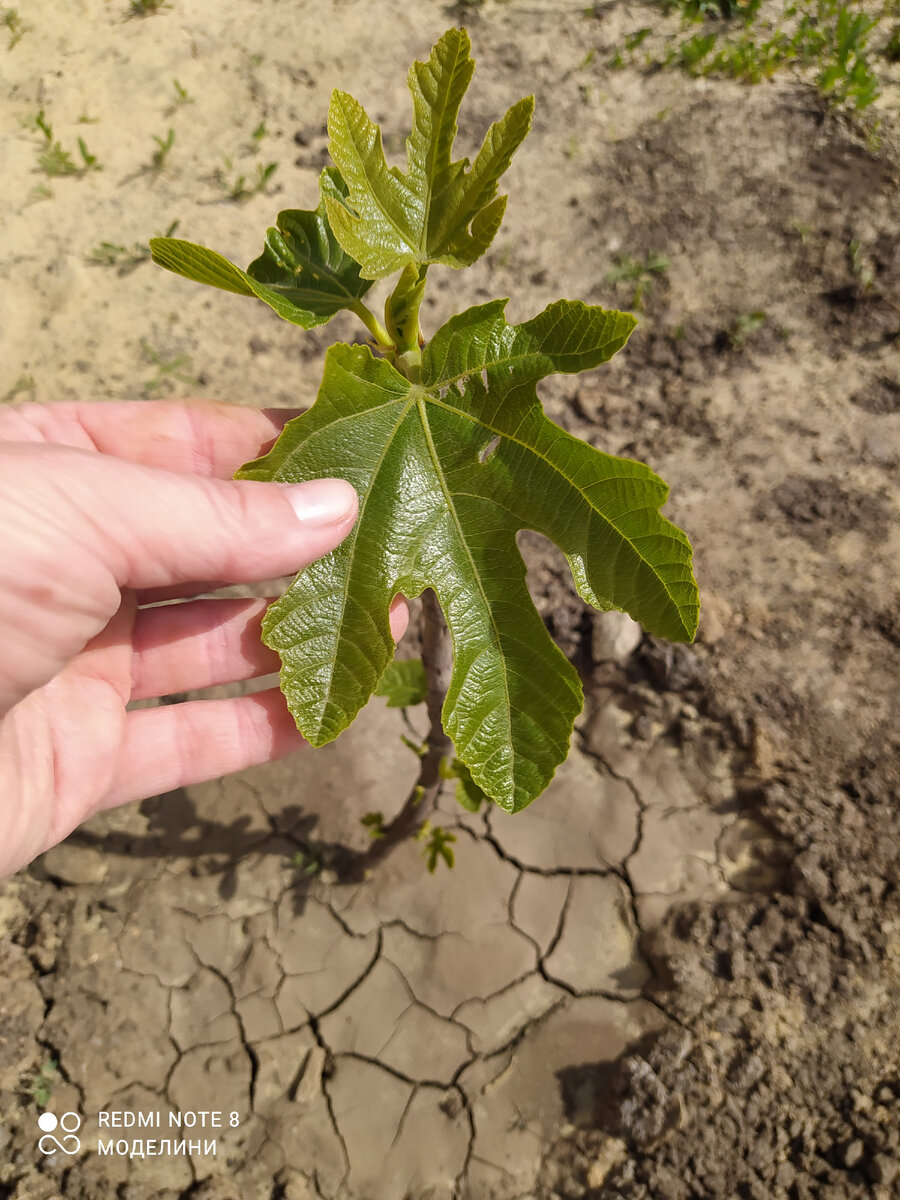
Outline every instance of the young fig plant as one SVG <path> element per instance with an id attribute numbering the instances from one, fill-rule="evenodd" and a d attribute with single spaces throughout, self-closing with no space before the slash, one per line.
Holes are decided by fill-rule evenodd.
<path id="1" fill-rule="evenodd" d="M 567 556 L 579 595 L 596 609 L 622 609 L 659 637 L 692 641 L 700 612 L 688 538 L 659 513 L 669 489 L 646 465 L 597 451 L 548 420 L 535 387 L 546 376 L 594 369 L 624 346 L 636 323 L 632 315 L 562 299 L 520 324 L 508 323 L 502 298 L 457 313 L 426 340 L 419 316 L 430 266 L 468 267 L 488 249 L 501 223 L 508 197 L 498 194 L 498 183 L 530 127 L 534 98 L 520 99 L 490 128 L 474 160 L 452 158 L 458 111 L 474 70 L 467 31 L 453 28 L 409 72 L 413 117 L 405 170 L 386 164 L 381 132 L 357 101 L 343 91 L 333 92 L 328 120 L 332 166 L 321 173 L 317 208 L 281 212 L 260 256 L 244 271 L 213 251 L 180 239 L 156 238 L 150 243 L 155 262 L 193 280 L 261 300 L 291 323 L 310 330 L 346 308 L 362 319 L 370 343 L 330 346 L 317 399 L 309 411 L 289 422 L 269 453 L 239 470 L 238 478 L 290 482 L 339 475 L 359 492 L 359 521 L 339 549 L 303 570 L 267 614 L 263 637 L 282 659 L 281 686 L 301 733 L 318 747 L 346 729 L 376 690 L 395 652 L 387 614 L 394 595 L 423 596 L 431 733 L 412 807 L 439 781 L 441 762 L 456 762 L 467 784 L 512 813 L 525 807 L 546 787 L 567 750 L 583 697 L 577 673 L 550 637 L 530 598 L 515 535 L 526 528 L 551 538 Z M 363 302 L 374 281 L 398 274 L 381 320 Z"/>

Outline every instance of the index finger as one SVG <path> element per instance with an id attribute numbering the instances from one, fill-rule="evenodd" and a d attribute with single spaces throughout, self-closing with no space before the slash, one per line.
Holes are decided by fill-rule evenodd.
<path id="1" fill-rule="evenodd" d="M 65 402 L 54 404 L 25 403 L 6 410 L 0 419 L 0 437 L 13 441 L 43 442 L 96 451 L 132 462 L 178 472 L 227 479 L 245 462 L 264 454 L 286 424 L 299 410 L 283 409 L 259 410 L 244 406 L 199 398 L 182 401 Z"/>

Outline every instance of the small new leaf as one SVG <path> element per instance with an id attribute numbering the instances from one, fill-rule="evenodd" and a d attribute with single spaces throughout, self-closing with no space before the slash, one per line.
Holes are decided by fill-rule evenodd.
<path id="1" fill-rule="evenodd" d="M 244 271 L 216 252 L 187 241 L 171 238 L 153 238 L 150 243 L 153 260 L 160 265 L 189 279 L 228 291 L 261 299 L 283 318 L 306 329 L 324 324 L 341 309 L 356 309 L 372 283 L 361 278 L 359 265 L 341 249 L 330 227 L 325 205 L 328 198 L 343 198 L 347 192 L 339 173 L 332 168 L 325 168 L 320 178 L 320 202 L 316 210 L 285 210 L 278 215 L 276 227 L 268 230 L 264 252 Z"/>
<path id="2" fill-rule="evenodd" d="M 387 698 L 387 707 L 407 707 L 417 705 L 425 700 L 427 689 L 427 682 L 423 662 L 419 659 L 412 660 L 395 660 L 388 664 L 375 692 L 376 696 Z"/>
<path id="3" fill-rule="evenodd" d="M 413 127 L 407 142 L 407 172 L 386 165 L 380 130 L 355 99 L 343 91 L 334 91 L 329 110 L 330 153 L 348 186 L 348 197 L 326 197 L 329 220 L 340 244 L 361 265 L 363 278 L 375 280 L 414 264 L 441 263 L 455 267 L 469 266 L 488 248 L 501 223 L 507 198 L 497 195 L 498 182 L 530 127 L 534 101 L 528 96 L 512 106 L 500 121 L 493 123 L 475 160 L 450 160 L 460 104 L 474 71 L 468 34 L 462 29 L 450 29 L 437 41 L 427 63 L 413 62 L 408 81 L 413 100 Z"/>
<path id="4" fill-rule="evenodd" d="M 453 832 L 440 826 L 434 826 L 431 822 L 426 820 L 416 833 L 416 839 L 424 843 L 423 852 L 428 872 L 434 875 L 439 861 L 443 859 L 448 868 L 452 869 L 455 864 L 455 857 L 451 845 L 456 842 L 456 837 Z"/>
<path id="5" fill-rule="evenodd" d="M 474 781 L 469 770 L 461 760 L 455 757 L 451 759 L 442 759 L 438 770 L 443 779 L 456 779 L 455 799 L 466 811 L 476 814 L 487 797 L 485 793 Z"/>
<path id="6" fill-rule="evenodd" d="M 521 809 L 544 789 L 565 755 L 583 696 L 577 673 L 552 641 L 528 594 L 516 533 L 526 527 L 550 537 L 567 554 L 580 595 L 597 607 L 623 609 L 659 636 L 689 642 L 697 628 L 698 602 L 686 536 L 659 514 L 668 487 L 643 464 L 606 455 L 562 430 L 544 415 L 535 383 L 551 373 L 581 371 L 606 361 L 625 343 L 635 324 L 633 316 L 561 300 L 521 326 L 506 323 L 502 299 L 453 316 L 424 348 L 420 383 L 414 383 L 363 345 L 330 347 L 318 399 L 308 412 L 290 422 L 269 454 L 241 469 L 240 478 L 292 482 L 337 474 L 351 481 L 360 498 L 358 524 L 337 550 L 306 568 L 265 616 L 264 641 L 282 656 L 281 687 L 303 735 L 316 746 L 328 742 L 352 721 L 375 689 L 395 650 L 387 613 L 393 595 L 419 596 L 426 587 L 435 590 L 452 634 L 455 662 L 443 712 L 443 726 L 478 787 L 509 812 Z M 481 452 L 496 438 L 496 449 L 481 462 Z"/>

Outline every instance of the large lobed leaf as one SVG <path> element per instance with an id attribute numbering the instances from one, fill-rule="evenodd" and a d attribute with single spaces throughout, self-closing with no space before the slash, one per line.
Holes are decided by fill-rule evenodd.
<path id="1" fill-rule="evenodd" d="M 306 329 L 325 323 L 340 310 L 353 307 L 371 287 L 371 281 L 361 278 L 359 266 L 340 246 L 329 224 L 326 208 L 326 199 L 341 200 L 346 196 L 346 188 L 338 172 L 327 167 L 320 176 L 320 202 L 316 210 L 287 210 L 279 213 L 275 228 L 268 229 L 263 253 L 244 271 L 216 252 L 187 241 L 171 238 L 153 238 L 150 243 L 153 260 L 160 265 L 189 279 L 225 290 L 261 299 L 285 319 Z"/>
<path id="2" fill-rule="evenodd" d="M 498 182 L 530 127 L 534 97 L 526 97 L 511 107 L 500 121 L 492 124 L 475 161 L 450 159 L 460 104 L 474 70 L 468 34 L 462 29 L 449 29 L 435 45 L 427 63 L 413 62 L 408 79 L 413 99 L 413 127 L 407 142 L 407 173 L 386 166 L 380 130 L 355 99 L 343 91 L 334 91 L 329 110 L 330 153 L 348 187 L 348 198 L 330 197 L 326 200 L 329 219 L 340 244 L 361 265 L 363 278 L 378 279 L 402 269 L 411 262 L 419 266 L 437 262 L 460 268 L 471 264 L 488 248 L 502 220 L 507 197 L 497 195 Z"/>
<path id="3" fill-rule="evenodd" d="M 511 327 L 501 299 L 454 316 L 433 338 L 423 353 L 421 385 L 410 381 L 364 346 L 331 346 L 318 399 L 309 411 L 288 424 L 272 451 L 238 473 L 243 478 L 290 481 L 334 475 L 349 479 L 361 497 L 357 527 L 336 551 L 302 571 L 264 620 L 264 639 L 282 656 L 282 688 L 301 731 L 316 746 L 328 742 L 350 723 L 378 685 L 394 650 L 388 620 L 388 604 L 398 591 L 414 597 L 430 586 L 436 592 L 452 636 L 455 663 L 443 713 L 444 726 L 476 784 L 508 811 L 521 809 L 543 790 L 564 757 L 583 696 L 577 674 L 550 638 L 528 594 L 516 533 L 528 527 L 549 537 L 567 554 L 580 593 L 593 604 L 625 610 L 657 635 L 690 641 L 697 627 L 698 601 L 687 537 L 659 514 L 667 486 L 644 465 L 603 454 L 563 431 L 544 415 L 534 385 L 550 373 L 580 371 L 606 361 L 625 343 L 635 323 L 632 316 L 568 301 L 555 302 L 533 320 Z"/>

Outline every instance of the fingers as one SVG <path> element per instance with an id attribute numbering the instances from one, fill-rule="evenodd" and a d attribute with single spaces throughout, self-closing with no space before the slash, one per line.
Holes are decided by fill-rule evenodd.
<path id="1" fill-rule="evenodd" d="M 0 712 L 52 677 L 102 629 L 118 607 L 122 587 L 140 592 L 205 579 L 244 583 L 264 581 L 294 573 L 335 548 L 354 525 L 357 503 L 355 490 L 343 480 L 315 480 L 295 485 L 249 481 L 224 481 L 157 469 L 96 453 L 56 446 L 23 443 L 0 446 L 0 505 L 5 515 L 0 531 L 0 619 L 8 631 L 9 652 L 0 664 Z"/>
<path id="2" fill-rule="evenodd" d="M 270 601 L 263 599 L 205 599 L 191 602 L 140 610 L 135 621 L 131 699 L 136 700 L 196 690 L 252 678 L 280 670 L 280 657 L 261 642 L 261 621 Z"/>
<path id="3" fill-rule="evenodd" d="M 231 700 L 200 700 L 127 713 L 121 750 L 111 784 L 99 808 L 109 808 L 208 780 L 279 758 L 305 745 L 277 688 Z"/>
<path id="4" fill-rule="evenodd" d="M 174 402 L 154 401 L 94 403 L 23 404 L 0 413 L 0 439 L 18 442 L 43 442 L 94 451 L 145 465 L 173 471 L 229 479 L 242 464 L 265 453 L 287 421 L 298 414 L 298 410 L 259 410 L 203 399 Z"/>
<path id="5" fill-rule="evenodd" d="M 270 601 L 265 599 L 217 599 L 213 598 L 140 610 L 135 618 L 131 700 L 147 699 L 205 688 L 258 677 L 280 670 L 280 657 L 261 642 L 261 622 Z M 404 635 L 408 624 L 408 609 L 403 596 L 396 596 L 389 613 L 392 634 L 396 642 Z"/>
<path id="6" fill-rule="evenodd" d="M 100 808 L 108 808 L 212 779 L 278 758 L 306 745 L 278 689 L 273 689 L 230 700 L 198 700 L 126 713 L 124 738 L 112 782 Z M 217 611 L 212 606 L 218 604 L 228 633 L 217 633 L 221 666 L 231 656 L 232 667 L 241 663 L 249 671 L 255 663 L 267 673 L 272 663 L 264 646 L 252 647 L 267 601 L 198 601 L 173 608 L 197 609 L 196 617 L 179 614 L 186 637 L 202 641 L 201 618 Z M 185 671 L 168 655 L 173 644 L 152 645 L 153 624 L 144 628 L 146 659 L 140 668 L 146 690 L 152 675 L 169 690 L 193 690 L 197 683 L 175 689 L 160 682 L 164 675 L 171 680 L 176 669 L 186 681 Z M 395 641 L 405 634 L 409 615 L 405 597 L 397 595 L 388 610 Z M 196 654 L 194 664 L 210 678 L 211 659 L 207 647 Z M 238 678 L 223 667 L 212 673 L 229 675 L 215 682 L 227 682 Z M 166 609 L 157 609 L 138 614 L 140 620 Z"/>
<path id="7" fill-rule="evenodd" d="M 124 463 L 118 459 L 48 448 L 46 454 L 54 456 L 55 483 L 82 519 L 82 544 L 108 565 L 118 585 L 141 589 L 179 584 L 200 579 L 225 579 L 236 583 L 261 581 L 295 572 L 336 547 L 353 525 L 357 508 L 357 494 L 346 481 L 335 479 L 317 479 L 294 485 L 248 481 L 219 481 Z"/>

